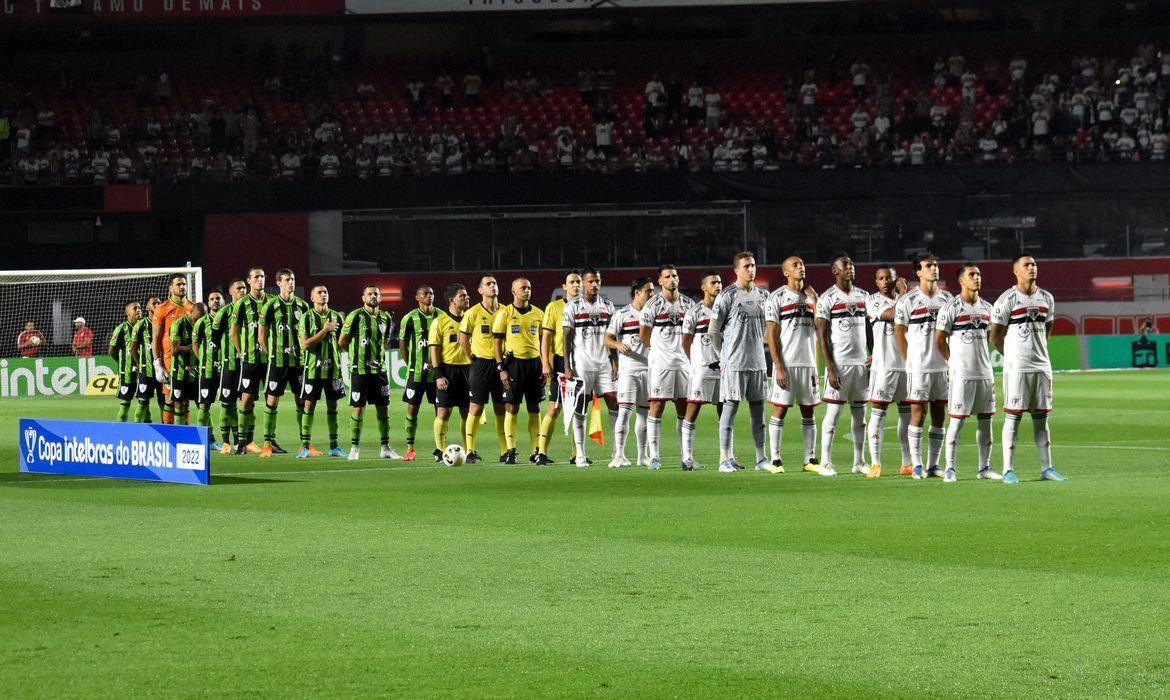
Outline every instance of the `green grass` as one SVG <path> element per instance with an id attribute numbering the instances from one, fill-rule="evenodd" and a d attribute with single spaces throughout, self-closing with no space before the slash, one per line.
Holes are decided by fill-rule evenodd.
<path id="1" fill-rule="evenodd" d="M 113 400 L 63 399 L 0 403 L 0 697 L 190 695 L 621 696 L 1150 696 L 1170 693 L 1170 515 L 1170 416 L 1165 395 L 1168 373 L 1058 374 L 1052 427 L 1056 465 L 1072 480 L 1064 484 L 1040 483 L 1029 424 L 1021 429 L 1018 488 L 973 480 L 974 427 L 966 428 L 959 483 L 785 474 L 715 473 L 713 413 L 700 418 L 701 471 L 476 465 L 454 469 L 378 461 L 214 458 L 212 488 L 16 474 L 16 419 L 21 416 L 103 419 L 113 414 Z M 786 454 L 795 465 L 800 431 L 788 430 Z M 376 427 L 367 420 L 364 453 L 376 454 Z M 849 464 L 849 442 L 838 438 L 837 464 Z M 677 465 L 677 445 L 668 437 L 663 462 Z M 892 430 L 887 441 L 887 468 L 898 463 Z M 487 425 L 480 438 L 489 454 L 496 439 Z M 558 433 L 552 451 L 563 460 L 567 441 Z M 738 436 L 741 454 L 751 442 L 745 421 Z M 394 444 L 401 446 L 401 413 L 394 414 Z M 282 417 L 281 435 L 293 435 L 289 410 Z M 429 421 L 423 420 L 419 444 L 429 444 Z"/>

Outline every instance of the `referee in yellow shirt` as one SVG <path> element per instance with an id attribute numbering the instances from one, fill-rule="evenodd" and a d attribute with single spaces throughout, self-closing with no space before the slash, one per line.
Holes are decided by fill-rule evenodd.
<path id="1" fill-rule="evenodd" d="M 483 274 L 480 279 L 478 290 L 482 301 L 471 307 L 463 316 L 459 329 L 459 343 L 471 361 L 469 376 L 469 393 L 470 397 L 469 416 L 465 428 L 465 447 L 469 458 L 475 453 L 477 462 L 476 443 L 480 417 L 490 397 L 496 417 L 496 431 L 500 447 L 500 462 L 505 461 L 507 450 L 504 432 L 505 415 L 503 393 L 494 352 L 493 319 L 499 309 L 497 281 L 492 274 Z"/>
<path id="2" fill-rule="evenodd" d="M 437 390 L 436 405 L 436 415 L 433 428 L 436 448 L 436 461 L 441 461 L 441 455 L 446 446 L 448 424 L 454 408 L 458 408 L 462 419 L 459 437 L 463 438 L 468 415 L 469 397 L 470 393 L 468 380 L 471 361 L 459 343 L 459 329 L 463 316 L 470 304 L 470 298 L 464 285 L 455 283 L 448 286 L 445 295 L 449 309 L 439 312 L 428 328 L 428 341 L 430 361 L 435 373 Z M 479 456 L 469 451 L 467 457 L 469 464 L 480 461 Z"/>
<path id="3" fill-rule="evenodd" d="M 526 404 L 531 448 L 533 455 L 537 450 L 541 403 L 544 385 L 540 355 L 540 332 L 543 316 L 541 309 L 531 304 L 532 286 L 527 278 L 518 278 L 512 284 L 513 303 L 500 309 L 493 320 L 494 352 L 500 379 L 503 385 L 506 414 L 504 431 L 507 450 L 504 463 L 517 464 L 516 437 L 517 415 L 521 401 Z"/>
<path id="4" fill-rule="evenodd" d="M 548 456 L 548 445 L 554 432 L 556 421 L 561 409 L 558 376 L 564 372 L 564 328 L 562 324 L 562 316 L 566 303 L 579 295 L 582 287 L 582 277 L 579 269 L 573 269 L 565 272 L 562 287 L 566 295 L 549 303 L 544 310 L 541 333 L 541 346 L 542 374 L 549 387 L 549 403 L 547 412 L 541 422 L 538 440 L 538 449 L 533 460 L 538 465 L 549 465 L 554 463 Z M 576 452 L 575 443 L 571 443 L 570 464 L 575 463 Z"/>

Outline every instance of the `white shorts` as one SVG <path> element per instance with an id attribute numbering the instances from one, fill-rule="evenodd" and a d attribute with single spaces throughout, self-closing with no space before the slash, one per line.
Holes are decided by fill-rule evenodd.
<path id="1" fill-rule="evenodd" d="M 690 373 L 688 367 L 676 368 L 659 368 L 651 365 L 648 372 L 648 382 L 649 400 L 654 401 L 664 401 L 686 399 L 688 392 L 690 380 Z"/>
<path id="2" fill-rule="evenodd" d="M 869 373 L 868 368 L 862 365 L 847 365 L 838 367 L 840 383 L 840 390 L 835 389 L 829 384 L 826 370 L 824 381 L 824 389 L 823 400 L 829 403 L 864 403 L 867 399 L 869 380 Z"/>
<path id="3" fill-rule="evenodd" d="M 1051 372 L 1041 371 L 1033 372 L 1007 372 L 1003 373 L 1004 399 L 1004 408 L 1005 412 L 1018 413 L 1027 411 L 1046 412 L 1052 410 L 1053 400 L 1052 377 Z"/>
<path id="4" fill-rule="evenodd" d="M 692 369 L 687 396 L 688 403 L 697 403 L 702 404 L 720 402 L 720 376 L 706 372 L 697 372 Z"/>
<path id="5" fill-rule="evenodd" d="M 776 383 L 774 377 L 771 383 L 769 400 L 775 407 L 790 407 L 794 405 L 809 406 L 814 406 L 820 403 L 820 394 L 818 390 L 818 379 L 816 367 L 788 367 L 787 372 L 788 378 L 787 389 L 782 388 Z"/>
<path id="6" fill-rule="evenodd" d="M 981 416 L 988 416 L 995 413 L 995 400 L 994 379 L 980 379 L 952 380 L 949 388 L 948 415 L 953 418 L 966 418 L 973 414 Z"/>
<path id="7" fill-rule="evenodd" d="M 720 393 L 721 401 L 750 402 L 762 402 L 768 398 L 768 382 L 766 370 L 750 370 L 740 371 L 729 370 L 721 372 Z"/>
<path id="8" fill-rule="evenodd" d="M 636 371 L 630 371 L 620 370 L 617 382 L 617 396 L 619 404 L 641 407 L 648 406 L 647 370 L 643 369 Z"/>
<path id="9" fill-rule="evenodd" d="M 908 389 L 907 402 L 920 404 L 935 401 L 945 401 L 948 397 L 948 376 L 946 372 L 907 372 Z"/>
<path id="10" fill-rule="evenodd" d="M 870 372 L 869 402 L 880 405 L 886 405 L 905 401 L 908 394 L 906 371 L 880 370 Z"/>
<path id="11" fill-rule="evenodd" d="M 607 365 L 601 368 L 581 370 L 575 373 L 575 377 L 583 381 L 586 395 L 608 396 L 616 394 L 616 386 L 614 381 L 611 367 Z"/>

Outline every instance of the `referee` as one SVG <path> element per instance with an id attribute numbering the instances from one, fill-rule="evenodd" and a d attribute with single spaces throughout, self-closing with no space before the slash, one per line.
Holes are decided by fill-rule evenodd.
<path id="1" fill-rule="evenodd" d="M 528 429 L 532 453 L 537 452 L 540 417 L 540 405 L 543 397 L 544 381 L 540 357 L 540 343 L 539 336 L 543 318 L 541 309 L 531 304 L 532 286 L 527 278 L 518 278 L 512 284 L 513 303 L 500 309 L 493 322 L 494 352 L 500 379 L 504 389 L 505 416 L 506 464 L 517 464 L 516 435 L 518 410 L 522 401 L 526 404 L 528 416 Z"/>

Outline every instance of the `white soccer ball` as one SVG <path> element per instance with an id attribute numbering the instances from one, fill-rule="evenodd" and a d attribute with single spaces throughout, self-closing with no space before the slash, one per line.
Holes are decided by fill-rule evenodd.
<path id="1" fill-rule="evenodd" d="M 451 444 L 446 447 L 443 453 L 442 460 L 445 465 L 453 467 L 463 465 L 466 458 L 466 454 L 463 447 L 458 444 Z"/>
<path id="2" fill-rule="evenodd" d="M 30 343 L 35 346 L 35 345 L 39 345 L 42 343 L 42 339 L 38 336 L 34 336 L 30 339 Z"/>

